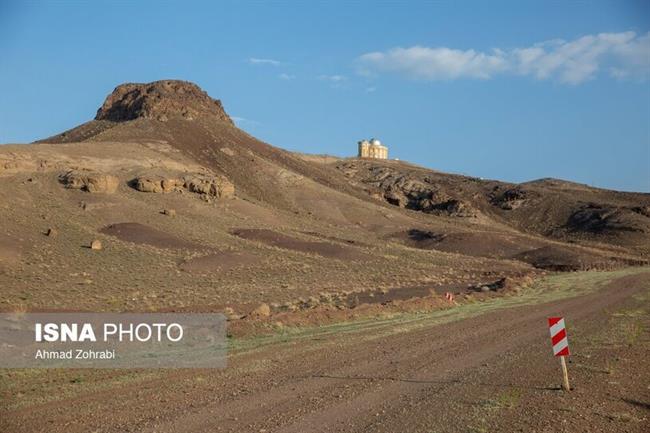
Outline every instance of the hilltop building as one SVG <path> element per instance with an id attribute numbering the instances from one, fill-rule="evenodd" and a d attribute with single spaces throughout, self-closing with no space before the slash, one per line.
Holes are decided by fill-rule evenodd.
<path id="1" fill-rule="evenodd" d="M 362 140 L 358 142 L 358 157 L 363 158 L 388 159 L 388 148 L 381 143 L 377 138 L 373 138 L 370 140 Z"/>

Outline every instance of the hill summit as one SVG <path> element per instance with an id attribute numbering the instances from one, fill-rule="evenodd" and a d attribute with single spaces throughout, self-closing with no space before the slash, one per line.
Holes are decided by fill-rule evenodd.
<path id="1" fill-rule="evenodd" d="M 220 100 L 213 99 L 197 85 L 189 82 L 178 80 L 162 80 L 149 83 L 127 83 L 117 86 L 104 102 L 97 112 L 95 120 L 106 120 L 116 122 L 122 122 L 141 118 L 167 121 L 173 118 L 192 120 L 199 118 L 216 119 L 233 124 L 232 120 L 225 111 Z"/>

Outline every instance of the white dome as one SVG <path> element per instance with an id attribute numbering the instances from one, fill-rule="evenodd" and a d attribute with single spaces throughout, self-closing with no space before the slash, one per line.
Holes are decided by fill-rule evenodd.
<path id="1" fill-rule="evenodd" d="M 379 140 L 375 138 L 374 138 L 372 139 L 371 139 L 370 143 L 373 145 L 381 145 L 381 144 L 380 140 Z"/>

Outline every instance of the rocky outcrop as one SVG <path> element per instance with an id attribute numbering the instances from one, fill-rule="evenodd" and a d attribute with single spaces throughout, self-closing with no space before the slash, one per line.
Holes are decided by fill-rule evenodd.
<path id="1" fill-rule="evenodd" d="M 410 190 L 406 189 L 399 189 L 395 187 L 391 187 L 384 195 L 385 200 L 394 205 L 428 213 L 459 217 L 476 217 L 478 213 L 472 206 L 458 199 L 451 198 L 447 195 L 433 190 L 421 189 Z"/>
<path id="2" fill-rule="evenodd" d="M 479 212 L 467 202 L 457 197 L 452 196 L 444 192 L 435 182 L 428 178 L 420 179 L 409 176 L 389 167 L 375 166 L 363 163 L 345 162 L 336 167 L 349 177 L 362 179 L 363 188 L 371 195 L 382 199 L 395 206 L 423 212 L 445 216 L 464 217 L 477 217 Z"/>
<path id="3" fill-rule="evenodd" d="M 132 186 L 137 190 L 142 192 L 159 193 L 171 192 L 183 187 L 184 183 L 182 180 L 174 178 L 168 178 L 160 176 L 151 176 L 143 175 L 136 178 L 131 182 Z"/>
<path id="4" fill-rule="evenodd" d="M 632 211 L 640 215 L 650 218 L 650 206 L 637 206 L 631 208 Z"/>
<path id="5" fill-rule="evenodd" d="M 185 179 L 184 186 L 187 189 L 191 192 L 202 194 L 211 197 L 225 199 L 234 197 L 235 189 L 233 184 L 229 180 L 222 176 L 216 176 L 196 175 Z"/>
<path id="6" fill-rule="evenodd" d="M 429 208 L 421 209 L 430 213 L 442 213 L 449 216 L 460 217 L 477 217 L 479 212 L 467 203 L 457 199 L 450 199 L 445 201 L 431 204 Z"/>
<path id="7" fill-rule="evenodd" d="M 650 223 L 647 216 L 633 208 L 619 207 L 615 206 L 590 203 L 573 212 L 566 223 L 566 227 L 573 232 L 578 232 L 598 234 L 610 234 L 626 232 L 650 232 Z"/>
<path id="8" fill-rule="evenodd" d="M 91 193 L 113 193 L 117 190 L 119 183 L 119 179 L 113 175 L 87 170 L 71 170 L 60 176 L 60 181 L 64 184 L 66 188 L 73 189 L 79 189 Z"/>
<path id="9" fill-rule="evenodd" d="M 195 84 L 189 82 L 176 80 L 163 80 L 150 83 L 129 83 L 118 86 L 106 99 L 98 111 L 95 120 L 106 120 L 116 122 L 121 122 L 141 118 L 158 120 L 164 122 L 174 118 L 189 120 L 201 118 L 210 118 L 234 124 L 225 111 L 220 101 L 212 98 Z"/>
<path id="10" fill-rule="evenodd" d="M 130 184 L 133 188 L 141 192 L 156 193 L 166 193 L 175 191 L 184 190 L 201 195 L 208 198 L 226 199 L 233 198 L 235 194 L 235 187 L 226 177 L 217 175 L 197 174 L 185 175 L 181 178 L 158 175 L 141 175 L 132 180 Z"/>
<path id="11" fill-rule="evenodd" d="M 497 186 L 489 198 L 492 204 L 499 207 L 504 210 L 512 210 L 521 207 L 529 198 L 530 193 L 527 191 L 519 187 L 511 188 L 501 192 L 500 192 Z"/>

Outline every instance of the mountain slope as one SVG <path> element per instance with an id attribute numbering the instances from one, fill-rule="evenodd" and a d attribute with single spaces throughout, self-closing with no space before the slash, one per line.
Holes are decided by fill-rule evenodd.
<path id="1" fill-rule="evenodd" d="M 557 240 L 588 245 L 601 248 L 620 247 L 645 256 L 650 252 L 650 194 L 620 192 L 600 189 L 564 181 L 551 179 L 516 184 L 442 173 L 394 161 L 350 160 L 331 163 L 354 183 L 380 199 L 397 206 L 422 212 L 431 215 L 486 219 L 511 226 L 516 230 Z"/>
<path id="2" fill-rule="evenodd" d="M 261 301 L 272 304 L 272 311 L 310 310 L 319 305 L 345 310 L 360 303 L 389 303 L 451 290 L 469 297 L 480 288 L 499 292 L 543 270 L 601 269 L 647 263 L 648 195 L 620 193 L 549 180 L 518 185 L 441 173 L 404 162 L 311 157 L 289 152 L 262 142 L 236 127 L 221 104 L 191 83 L 169 80 L 157 83 L 119 85 L 100 107 L 94 120 L 34 144 L 0 147 L 0 220 L 0 281 L 5 309 L 79 309 L 223 311 L 226 306 L 244 314 Z M 104 247 L 100 252 L 87 248 L 92 240 L 100 240 Z"/>

